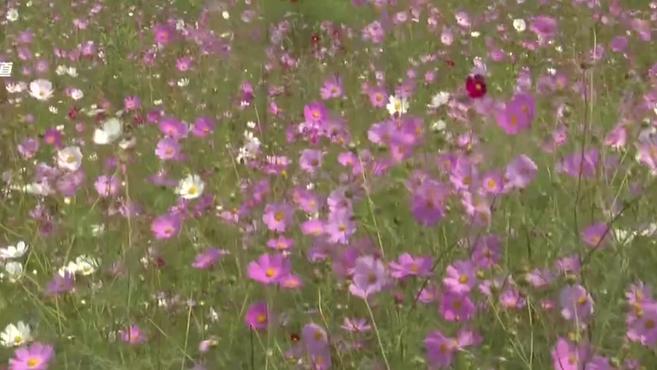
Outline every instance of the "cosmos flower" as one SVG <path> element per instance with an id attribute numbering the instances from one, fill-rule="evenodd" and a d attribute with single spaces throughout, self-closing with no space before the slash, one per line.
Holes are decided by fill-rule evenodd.
<path id="1" fill-rule="evenodd" d="M 19 241 L 16 245 L 10 245 L 4 248 L 0 248 L 0 260 L 5 259 L 5 260 L 10 259 L 17 259 L 22 257 L 26 253 L 28 249 L 28 245 L 23 241 Z"/>
<path id="2" fill-rule="evenodd" d="M 38 79 L 33 81 L 29 85 L 29 94 L 36 99 L 42 101 L 46 101 L 53 97 L 54 91 L 52 83 L 50 81 L 43 79 Z"/>
<path id="3" fill-rule="evenodd" d="M 469 96 L 474 99 L 478 99 L 484 97 L 487 92 L 487 87 L 486 82 L 483 76 L 478 74 L 474 74 L 476 75 L 471 75 L 467 77 L 465 85 L 466 90 Z"/>
<path id="4" fill-rule="evenodd" d="M 18 348 L 14 353 L 14 357 L 9 360 L 9 370 L 46 370 L 54 355 L 54 350 L 51 345 L 43 344 L 39 342 L 36 342 L 30 345 Z"/>
<path id="5" fill-rule="evenodd" d="M 281 254 L 263 254 L 256 260 L 249 263 L 247 270 L 247 276 L 251 279 L 266 285 L 270 284 L 277 283 L 283 278 L 290 274 L 291 270 L 291 265 L 289 260 Z"/>
<path id="6" fill-rule="evenodd" d="M 15 324 L 12 323 L 7 325 L 0 335 L 0 343 L 5 347 L 16 347 L 21 346 L 27 343 L 32 341 L 31 330 L 29 326 L 22 321 L 19 321 Z"/>
<path id="7" fill-rule="evenodd" d="M 204 182 L 199 175 L 191 174 L 186 177 L 180 180 L 175 190 L 176 194 L 182 198 L 188 200 L 195 199 L 201 196 L 204 190 L 205 186 Z"/>

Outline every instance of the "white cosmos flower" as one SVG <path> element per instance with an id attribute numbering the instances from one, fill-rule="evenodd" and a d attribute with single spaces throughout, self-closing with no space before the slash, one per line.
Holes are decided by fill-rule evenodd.
<path id="1" fill-rule="evenodd" d="M 513 22 L 513 26 L 516 30 L 518 32 L 524 32 L 526 29 L 526 22 L 522 19 L 515 19 Z"/>
<path id="2" fill-rule="evenodd" d="M 62 277 L 64 277 L 67 273 L 71 275 L 75 275 L 77 274 L 79 269 L 77 264 L 73 261 L 69 262 L 58 270 L 58 274 Z"/>
<path id="3" fill-rule="evenodd" d="M 18 20 L 19 16 L 18 10 L 14 8 L 9 8 L 6 14 L 6 20 L 11 21 L 9 22 L 14 22 Z"/>
<path id="4" fill-rule="evenodd" d="M 176 189 L 176 194 L 177 194 L 184 199 L 194 199 L 199 197 L 203 192 L 205 184 L 202 179 L 198 175 L 194 174 L 190 174 L 185 178 L 180 181 Z"/>
<path id="5" fill-rule="evenodd" d="M 77 273 L 81 275 L 86 276 L 93 274 L 99 266 L 100 262 L 96 259 L 92 257 L 85 255 L 81 255 L 76 258 L 75 263 L 77 266 Z"/>
<path id="6" fill-rule="evenodd" d="M 5 248 L 0 249 L 0 259 L 14 259 L 22 257 L 27 252 L 28 248 L 27 244 L 23 241 L 19 241 L 16 245 L 10 245 Z"/>
<path id="7" fill-rule="evenodd" d="M 26 90 L 27 89 L 27 85 L 26 83 L 21 81 L 22 82 L 12 83 L 7 83 L 5 87 L 7 91 L 8 92 L 13 94 L 14 93 L 19 93 Z"/>
<path id="8" fill-rule="evenodd" d="M 38 100 L 45 101 L 49 99 L 53 96 L 53 86 L 51 82 L 47 80 L 43 79 L 39 79 L 32 81 L 29 85 L 29 94 L 33 97 Z"/>
<path id="9" fill-rule="evenodd" d="M 445 130 L 446 126 L 446 125 L 445 121 L 441 120 L 438 120 L 431 124 L 431 130 L 435 132 L 441 132 Z"/>
<path id="10" fill-rule="evenodd" d="M 436 109 L 445 104 L 449 101 L 450 97 L 449 93 L 444 91 L 440 91 L 442 92 L 439 92 L 433 96 L 431 102 L 428 106 L 430 108 Z"/>
<path id="11" fill-rule="evenodd" d="M 79 169 L 81 165 L 82 159 L 82 154 L 80 148 L 76 146 L 71 146 L 62 149 L 57 152 L 57 163 L 60 168 L 66 169 L 70 171 L 75 171 Z"/>
<path id="12" fill-rule="evenodd" d="M 77 101 L 78 100 L 82 99 L 84 96 L 84 94 L 82 90 L 75 88 L 70 91 L 70 96 L 72 99 Z"/>
<path id="13" fill-rule="evenodd" d="M 45 196 L 49 195 L 54 193 L 54 191 L 46 179 L 41 182 L 34 182 L 26 185 L 21 188 L 21 190 L 29 194 Z"/>
<path id="14" fill-rule="evenodd" d="M 94 131 L 93 139 L 94 143 L 101 145 L 109 144 L 113 142 L 119 138 L 122 134 L 122 130 L 123 126 L 122 122 L 116 117 L 112 117 L 104 121 L 101 126 Z"/>
<path id="15" fill-rule="evenodd" d="M 8 324 L 0 335 L 0 342 L 3 346 L 8 348 L 20 346 L 28 342 L 32 341 L 31 329 L 28 325 L 21 321 L 19 321 L 15 324 Z"/>
<path id="16" fill-rule="evenodd" d="M 56 75 L 61 76 L 67 73 L 67 67 L 63 65 L 58 65 L 55 70 Z"/>
<path id="17" fill-rule="evenodd" d="M 388 105 L 387 103 L 386 107 L 391 116 L 392 115 L 399 114 L 403 114 L 407 112 L 408 106 L 408 101 L 404 98 L 399 98 L 393 95 L 389 97 Z"/>
<path id="18" fill-rule="evenodd" d="M 20 279 L 23 273 L 23 267 L 22 263 L 15 261 L 11 261 L 6 263 L 5 268 L 6 274 L 7 272 L 8 277 L 11 282 L 15 282 Z"/>

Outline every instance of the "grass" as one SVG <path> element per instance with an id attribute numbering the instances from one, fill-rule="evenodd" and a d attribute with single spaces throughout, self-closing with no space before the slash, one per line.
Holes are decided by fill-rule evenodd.
<path id="1" fill-rule="evenodd" d="M 65 147 L 83 137 L 85 182 L 72 197 L 58 193 L 44 198 L 8 189 L 0 205 L 0 245 L 26 240 L 31 249 L 23 261 L 25 274 L 14 284 L 5 277 L 0 287 L 0 326 L 21 320 L 31 325 L 35 339 L 55 346 L 53 369 L 186 369 L 201 361 L 210 369 L 289 369 L 295 366 L 285 355 L 309 321 L 325 327 L 331 342 L 331 358 L 335 369 L 409 369 L 427 366 L 423 340 L 430 331 L 441 330 L 452 337 L 460 327 L 473 327 L 483 336 L 483 344 L 458 353 L 452 367 L 458 369 L 552 369 L 550 352 L 559 336 L 587 342 L 599 353 L 618 363 L 634 357 L 647 367 L 657 359 L 653 350 L 627 341 L 625 290 L 634 282 L 656 283 L 652 268 L 657 259 L 653 238 L 638 236 L 626 244 L 609 236 L 605 248 L 591 253 L 581 240 L 581 231 L 594 222 L 606 222 L 611 229 L 636 230 L 654 219 L 654 181 L 644 166 L 634 160 L 640 123 L 639 97 L 651 89 L 645 73 L 653 62 L 654 47 L 632 35 L 626 57 L 608 50 L 610 40 L 628 28 L 622 24 L 607 26 L 592 21 L 590 10 L 564 2 L 498 7 L 498 20 L 474 22 L 479 38 L 458 33 L 454 46 L 441 45 L 440 30 L 445 22 L 456 30 L 452 14 L 458 9 L 481 16 L 492 3 L 447 1 L 437 5 L 444 17 L 435 33 L 427 31 L 425 10 L 420 20 L 390 29 L 382 46 L 361 40 L 361 28 L 378 17 L 374 7 L 355 8 L 349 1 L 268 1 L 234 5 L 227 20 L 218 11 L 209 13 L 206 27 L 216 34 L 232 33 L 231 51 L 225 55 L 204 55 L 192 41 L 177 41 L 160 50 L 152 66 L 141 61 L 153 42 L 152 25 L 174 15 L 193 25 L 205 3 L 190 0 L 173 2 L 105 1 L 99 15 L 90 17 L 88 29 L 72 30 L 72 19 L 87 17 L 90 4 L 75 6 L 54 0 L 55 7 L 19 5 L 20 20 L 5 25 L 6 37 L 0 39 L 15 65 L 15 80 L 32 81 L 16 72 L 32 61 L 18 61 L 12 43 L 19 31 L 30 30 L 35 34 L 30 50 L 50 63 L 45 77 L 54 82 L 56 96 L 46 103 L 25 96 L 2 107 L 1 169 L 22 184 L 31 182 L 36 162 L 52 163 L 56 150 L 43 141 L 33 161 L 22 158 L 15 148 L 25 137 L 42 137 L 46 129 L 63 123 Z M 426 121 L 422 144 L 412 157 L 378 178 L 370 172 L 353 180 L 354 218 L 359 230 L 350 242 L 362 249 L 381 250 L 387 263 L 404 253 L 431 256 L 435 265 L 429 282 L 439 285 L 447 265 L 470 256 L 469 246 L 485 234 L 499 235 L 502 247 L 500 263 L 484 274 L 485 279 L 512 277 L 526 304 L 517 310 L 502 307 L 496 290 L 490 300 L 477 292 L 478 313 L 467 325 L 443 321 L 435 304 L 416 303 L 424 279 L 405 280 L 367 302 L 348 293 L 348 283 L 335 276 L 330 262 L 308 262 L 315 241 L 295 227 L 306 219 L 297 211 L 289 237 L 295 240 L 292 270 L 303 279 L 303 288 L 295 290 L 260 285 L 247 278 L 247 264 L 269 249 L 263 246 L 272 235 L 260 221 L 265 203 L 290 200 L 290 190 L 311 180 L 294 163 L 284 174 L 268 176 L 235 160 L 249 121 L 255 122 L 265 155 L 286 155 L 295 163 L 308 142 L 286 143 L 284 129 L 303 120 L 303 106 L 316 99 L 325 78 L 338 72 L 345 83 L 345 98 L 325 102 L 331 112 L 344 118 L 356 150 L 369 149 L 378 160 L 389 154 L 367 140 L 369 127 L 390 117 L 384 109 L 373 108 L 360 91 L 362 81 L 374 82 L 374 70 L 384 71 L 383 85 L 391 93 L 414 63 L 427 53 L 437 53 L 438 61 L 413 67 L 420 76 L 408 110 Z M 427 129 L 436 119 L 444 119 L 452 136 L 475 134 L 480 141 L 464 152 L 480 156 L 479 170 L 503 169 L 514 157 L 525 152 L 538 164 L 538 175 L 528 188 L 493 198 L 490 222 L 480 228 L 464 215 L 459 197 L 450 197 L 447 215 L 435 227 L 423 227 L 412 217 L 406 181 L 418 169 L 449 183 L 436 167 L 436 154 L 463 150 L 440 133 Z M 469 110 L 462 123 L 444 108 L 433 114 L 424 108 L 437 91 L 459 92 L 476 56 L 487 60 L 489 95 L 503 102 L 512 96 L 518 70 L 527 66 L 535 82 L 550 67 L 569 74 L 567 88 L 537 97 L 538 113 L 529 132 L 509 137 L 496 125 L 493 113 L 478 115 Z M 145 112 L 160 105 L 169 115 L 190 123 L 202 115 L 217 119 L 217 129 L 206 139 L 190 137 L 180 142 L 186 161 L 164 163 L 153 153 L 161 134 L 154 125 L 127 125 L 137 144 L 130 150 L 92 144 L 93 118 L 80 116 L 86 131 L 78 135 L 66 115 L 71 106 L 87 107 L 106 98 L 116 112 L 126 96 L 140 96 Z M 236 226 L 219 220 L 214 209 L 186 221 L 178 237 L 156 241 L 150 229 L 153 217 L 166 213 L 178 198 L 171 188 L 155 186 L 146 179 L 164 167 L 174 180 L 191 173 L 204 173 L 206 190 L 224 210 L 239 209 L 254 193 L 239 186 L 268 178 L 271 186 L 266 202 L 258 205 Z M 594 319 L 581 331 L 559 315 L 558 292 L 575 280 L 587 288 L 595 303 Z M 46 298 L 44 288 L 59 268 L 82 253 L 100 259 L 101 267 L 93 275 L 76 277 L 75 293 Z M 527 52 L 519 43 L 532 38 L 530 31 L 514 33 L 511 19 L 548 13 L 560 21 L 554 46 Z M 584 148 L 599 148 L 602 162 L 617 155 L 620 163 L 587 179 L 559 174 L 554 167 L 566 156 Z M 533 269 L 552 268 L 557 258 L 575 254 L 584 259 L 581 273 L 559 277 L 544 290 L 532 288 L 522 277 Z M 326 152 L 321 174 L 312 179 L 316 193 L 327 195 L 337 187 L 345 170 L 335 159 L 348 147 L 322 141 L 319 147 Z M 344 50 L 320 62 L 312 55 L 311 34 L 318 33 L 325 46 L 331 38 L 319 25 L 325 20 L 343 24 L 354 32 L 350 40 L 343 28 Z M 296 58 L 298 68 L 265 67 L 273 25 L 287 18 L 292 30 L 274 52 Z M 252 332 L 243 322 L 248 306 L 263 299 L 275 314 L 267 332 Z M 54 59 L 52 47 L 67 50 L 92 39 L 104 55 L 72 62 Z M 625 149 L 617 154 L 603 144 L 604 136 L 623 118 L 632 132 Z M 211 271 L 190 268 L 197 253 L 209 245 L 230 251 Z M 100 198 L 92 185 L 99 175 L 113 173 L 123 182 L 119 195 Z M 117 331 L 136 322 L 149 337 L 145 344 L 132 346 L 121 342 Z M 367 318 L 374 330 L 363 335 L 348 334 L 339 327 L 346 316 Z M 494 63 L 488 59 L 487 37 L 514 54 L 515 62 Z M 560 125 L 566 127 L 566 143 L 552 153 L 541 150 L 542 142 Z M 29 212 L 37 206 L 45 207 L 52 217 L 54 232 L 47 234 Z M 254 85 L 255 102 L 247 108 L 239 108 L 240 86 L 246 80 Z M 136 201 L 144 211 L 127 218 L 109 212 L 125 201 Z M 580 68 L 593 45 L 604 45 L 607 55 L 602 61 Z M 187 72 L 175 71 L 175 60 L 182 55 L 194 56 L 193 68 Z M 78 77 L 57 76 L 52 72 L 58 64 L 75 65 Z M 75 103 L 61 92 L 72 85 L 84 91 L 84 98 Z M 424 87 L 421 76 L 430 67 L 438 70 L 436 82 Z M 217 346 L 202 354 L 197 345 L 208 338 L 216 338 Z M 258 14 L 250 24 L 240 21 L 240 13 L 248 8 Z M 557 307 L 549 313 L 540 306 L 545 298 L 557 299 Z M 115 157 L 127 170 L 107 168 L 104 161 Z M 623 3 L 623 8 L 647 11 L 644 2 Z M 265 97 L 270 86 L 283 86 L 283 95 Z M 569 108 L 569 115 L 558 119 L 556 112 L 561 103 Z M 12 357 L 13 349 L 0 349 L 0 363 Z M 268 111 L 273 100 L 284 112 L 277 116 Z M 106 231 L 98 238 L 90 228 L 101 223 Z M 623 96 L 637 98 L 622 111 Z M 589 92 L 584 96 L 572 90 L 578 83 Z M 609 213 L 614 201 L 627 207 Z M 155 253 L 167 264 L 155 268 Z M 509 32 L 497 32 L 496 24 L 505 24 Z M 636 195 L 629 190 L 638 184 L 644 189 Z M 357 337 L 363 338 L 363 346 L 353 350 Z M 189 80 L 186 87 L 176 85 L 183 76 Z M 441 59 L 453 59 L 455 67 L 448 67 Z M 409 8 L 404 0 L 394 10 Z M 114 263 L 122 273 L 109 272 Z M 25 123 L 27 113 L 35 122 Z"/>

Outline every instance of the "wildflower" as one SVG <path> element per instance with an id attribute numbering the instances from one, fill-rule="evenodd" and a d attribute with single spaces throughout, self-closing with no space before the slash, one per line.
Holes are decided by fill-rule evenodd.
<path id="1" fill-rule="evenodd" d="M 571 320 L 580 323 L 586 322 L 593 313 L 593 301 L 591 295 L 587 292 L 585 288 L 580 285 L 575 285 L 571 286 L 567 286 L 561 290 L 559 300 L 562 308 L 561 313 L 566 320 Z"/>
<path id="2" fill-rule="evenodd" d="M 71 171 L 76 171 L 80 168 L 82 161 L 82 154 L 80 148 L 76 146 L 70 146 L 57 151 L 57 163 L 59 167 Z"/>
<path id="3" fill-rule="evenodd" d="M 269 323 L 269 314 L 267 305 L 263 302 L 256 302 L 258 303 L 251 304 L 247 310 L 245 318 L 245 322 L 248 327 L 252 330 L 258 330 L 258 331 L 266 329 Z"/>
<path id="4" fill-rule="evenodd" d="M 23 266 L 21 262 L 14 261 L 10 261 L 5 264 L 5 271 L 7 274 L 8 278 L 10 282 L 15 282 L 19 280 L 22 276 L 23 274 Z"/>
<path id="5" fill-rule="evenodd" d="M 450 95 L 448 92 L 442 91 L 437 93 L 432 97 L 430 104 L 427 105 L 429 108 L 436 109 L 448 103 L 449 99 L 450 99 Z"/>
<path id="6" fill-rule="evenodd" d="M 99 196 L 103 198 L 114 196 L 117 194 L 121 187 L 121 183 L 119 178 L 114 175 L 108 176 L 102 175 L 97 178 L 94 184 L 94 187 Z"/>
<path id="7" fill-rule="evenodd" d="M 479 74 L 474 74 L 476 75 L 471 75 L 467 77 L 466 82 L 466 89 L 468 94 L 471 98 L 476 99 L 481 98 L 486 95 L 487 91 L 487 86 L 485 80 L 483 76 Z"/>
<path id="8" fill-rule="evenodd" d="M 190 174 L 179 182 L 175 192 L 183 199 L 189 200 L 198 198 L 202 195 L 205 185 L 204 181 L 198 175 L 194 174 Z"/>
<path id="9" fill-rule="evenodd" d="M 285 232 L 287 226 L 292 220 L 293 213 L 293 209 L 287 204 L 282 203 L 276 204 L 271 204 L 266 205 L 262 220 L 265 224 L 269 230 L 277 232 Z"/>
<path id="10" fill-rule="evenodd" d="M 207 269 L 213 267 L 217 263 L 224 253 L 225 252 L 221 250 L 216 248 L 207 248 L 207 249 L 198 254 L 191 266 L 197 269 Z"/>
<path id="11" fill-rule="evenodd" d="M 171 238 L 175 236 L 179 233 L 181 226 L 181 221 L 179 216 L 171 214 L 167 214 L 156 217 L 151 224 L 151 229 L 156 239 L 167 239 Z"/>
<path id="12" fill-rule="evenodd" d="M 101 145 L 109 144 L 115 141 L 121 137 L 122 133 L 123 124 L 120 119 L 113 117 L 104 121 L 101 126 L 94 131 L 93 139 L 94 143 Z"/>
<path id="13" fill-rule="evenodd" d="M 531 158 L 523 154 L 517 157 L 509 163 L 506 169 L 505 176 L 506 182 L 505 187 L 512 188 L 522 189 L 528 186 L 533 180 L 537 173 L 537 166 L 531 159 Z"/>
<path id="14" fill-rule="evenodd" d="M 476 283 L 477 280 L 474 267 L 470 261 L 461 260 L 449 265 L 446 269 L 446 276 L 443 280 L 444 287 L 454 293 L 468 293 Z"/>
<path id="15" fill-rule="evenodd" d="M 28 249 L 28 245 L 23 241 L 19 241 L 16 245 L 10 245 L 5 248 L 0 249 L 0 259 L 14 259 L 21 258 L 26 253 Z"/>
<path id="16" fill-rule="evenodd" d="M 139 326 L 135 324 L 131 324 L 127 329 L 119 331 L 120 337 L 123 342 L 128 344 L 135 345 L 144 343 L 147 339 L 145 335 Z"/>
<path id="17" fill-rule="evenodd" d="M 498 125 L 509 135 L 515 135 L 529 128 L 534 118 L 535 112 L 535 102 L 532 96 L 524 93 L 521 93 L 514 96 L 511 101 L 507 103 L 504 109 L 498 113 L 497 118 Z"/>
<path id="18" fill-rule="evenodd" d="M 9 370 L 46 370 L 54 354 L 53 346 L 36 342 L 30 345 L 18 348 L 14 353 L 14 357 L 9 360 Z"/>
<path id="19" fill-rule="evenodd" d="M 285 257 L 279 254 L 263 254 L 255 261 L 251 261 L 248 266 L 247 273 L 249 278 L 266 285 L 279 282 L 284 277 L 291 273 L 291 268 L 290 261 Z"/>
<path id="20" fill-rule="evenodd" d="M 43 79 L 39 79 L 32 81 L 29 85 L 29 94 L 33 97 L 38 100 L 44 101 L 48 100 L 52 97 L 54 92 L 52 83 L 50 81 Z"/>
<path id="21" fill-rule="evenodd" d="M 31 330 L 29 326 L 22 321 L 19 321 L 15 324 L 10 324 L 6 326 L 2 333 L 0 333 L 0 343 L 5 347 L 16 347 L 21 346 L 33 340 L 31 333 Z"/>
<path id="22" fill-rule="evenodd" d="M 581 237 L 584 242 L 590 247 L 597 248 L 601 246 L 609 233 L 609 228 L 607 224 L 603 222 L 593 224 L 585 228 L 582 232 Z"/>
<path id="23" fill-rule="evenodd" d="M 398 279 L 403 279 L 410 276 L 415 276 L 426 277 L 431 275 L 432 261 L 430 257 L 413 257 L 408 253 L 404 253 L 398 257 L 398 262 L 392 262 L 389 264 L 391 271 L 391 277 Z"/>
<path id="24" fill-rule="evenodd" d="M 553 366 L 555 370 L 579 370 L 583 369 L 586 361 L 589 356 L 589 350 L 586 345 L 572 343 L 563 338 L 559 338 L 552 351 L 551 354 L 553 362 Z"/>
<path id="25" fill-rule="evenodd" d="M 518 18 L 513 20 L 513 26 L 516 30 L 518 32 L 524 32 L 526 29 L 526 22 L 522 19 Z"/>
<path id="26" fill-rule="evenodd" d="M 386 108 L 391 116 L 400 115 L 405 114 L 408 109 L 408 103 L 405 97 L 399 97 L 392 95 L 388 97 L 388 102 Z"/>
<path id="27" fill-rule="evenodd" d="M 370 296 L 381 291 L 388 283 L 388 276 L 384 264 L 380 260 L 376 259 L 372 256 L 362 256 L 356 259 L 352 280 L 348 290 L 354 295 L 361 298 L 366 299 Z"/>

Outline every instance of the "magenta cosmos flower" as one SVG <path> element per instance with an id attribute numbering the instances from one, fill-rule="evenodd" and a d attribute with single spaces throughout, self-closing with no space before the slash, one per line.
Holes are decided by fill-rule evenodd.
<path id="1" fill-rule="evenodd" d="M 531 95 L 524 93 L 520 93 L 516 95 L 507 103 L 502 111 L 498 113 L 497 120 L 499 126 L 509 135 L 516 135 L 530 128 L 532 122 L 535 116 L 536 104 L 534 99 Z"/>
<path id="2" fill-rule="evenodd" d="M 192 263 L 192 267 L 203 270 L 204 269 L 208 269 L 214 266 L 219 260 L 225 252 L 220 249 L 211 247 L 206 249 L 200 253 L 196 256 L 194 262 Z"/>
<path id="3" fill-rule="evenodd" d="M 48 368 L 49 363 L 52 359 L 54 353 L 53 346 L 44 344 L 37 342 L 30 345 L 18 348 L 15 352 L 13 358 L 9 360 L 9 370 L 44 370 Z"/>
<path id="4" fill-rule="evenodd" d="M 634 313 L 628 314 L 627 326 L 627 337 L 630 341 L 635 342 L 648 347 L 654 347 L 657 342 L 657 303 L 651 303 L 641 305 L 640 316 L 638 316 Z"/>
<path id="5" fill-rule="evenodd" d="M 267 205 L 264 210 L 263 221 L 269 230 L 276 232 L 285 232 L 287 225 L 291 222 L 293 214 L 293 208 L 287 204 L 283 203 L 273 203 Z"/>
<path id="6" fill-rule="evenodd" d="M 248 277 L 256 281 L 266 285 L 270 284 L 277 283 L 291 273 L 291 265 L 289 260 L 281 254 L 263 254 L 255 261 L 250 262 L 248 266 Z"/>
<path id="7" fill-rule="evenodd" d="M 505 174 L 506 184 L 506 188 L 511 188 L 522 189 L 528 186 L 533 181 L 536 176 L 538 169 L 537 165 L 533 162 L 531 158 L 523 154 L 517 157 L 508 164 Z"/>
<path id="8" fill-rule="evenodd" d="M 561 290 L 559 299 L 561 307 L 561 315 L 567 320 L 584 323 L 588 320 L 593 313 L 593 300 L 591 296 L 583 286 L 576 284 L 578 285 L 568 286 Z"/>
<path id="9" fill-rule="evenodd" d="M 166 214 L 157 217 L 153 220 L 151 225 L 151 229 L 156 239 L 160 240 L 163 239 L 167 239 L 171 238 L 175 236 L 180 232 L 181 226 L 181 221 L 178 215 L 172 214 Z"/>
<path id="10" fill-rule="evenodd" d="M 98 177 L 94 184 L 95 189 L 99 196 L 104 198 L 114 196 L 117 194 L 121 187 L 121 183 L 118 177 L 114 175 L 109 176 L 103 175 Z"/>
<path id="11" fill-rule="evenodd" d="M 487 86 L 485 80 L 483 76 L 478 74 L 474 74 L 476 75 L 471 75 L 467 77 L 465 85 L 467 93 L 471 98 L 476 99 L 481 98 L 485 96 L 487 92 Z"/>
<path id="12" fill-rule="evenodd" d="M 443 280 L 444 287 L 452 292 L 459 294 L 468 293 L 477 282 L 476 271 L 473 265 L 470 261 L 460 260 L 462 261 L 457 261 L 450 265 L 446 269 L 446 276 Z"/>
<path id="13" fill-rule="evenodd" d="M 606 238 L 609 233 L 609 226 L 603 222 L 598 222 L 600 223 L 595 223 L 587 227 L 582 231 L 581 235 L 582 241 L 592 248 L 597 248 L 603 245 Z"/>
<path id="14" fill-rule="evenodd" d="M 570 342 L 560 337 L 551 353 L 554 370 L 580 370 L 584 369 L 585 364 L 589 356 L 589 350 L 587 346 L 583 345 L 579 345 Z"/>
<path id="15" fill-rule="evenodd" d="M 138 325 L 134 324 L 125 329 L 119 332 L 121 340 L 125 343 L 133 345 L 141 344 L 146 341 L 146 336 Z"/>
<path id="16" fill-rule="evenodd" d="M 269 314 L 267 305 L 263 302 L 258 302 L 250 305 L 246 312 L 245 321 L 246 325 L 252 330 L 256 330 L 260 331 L 266 329 L 268 325 L 269 319 Z"/>
<path id="17" fill-rule="evenodd" d="M 362 256 L 356 259 L 352 280 L 352 282 L 349 287 L 350 292 L 354 295 L 361 298 L 366 299 L 371 295 L 380 292 L 388 283 L 388 274 L 382 261 L 371 256 Z"/>
<path id="18" fill-rule="evenodd" d="M 397 279 L 403 279 L 412 276 L 417 276 L 426 277 L 431 276 L 432 261 L 430 257 L 415 257 L 407 253 L 402 253 L 396 262 L 390 262 L 391 276 Z"/>

